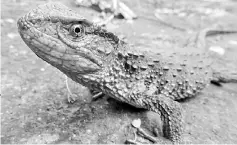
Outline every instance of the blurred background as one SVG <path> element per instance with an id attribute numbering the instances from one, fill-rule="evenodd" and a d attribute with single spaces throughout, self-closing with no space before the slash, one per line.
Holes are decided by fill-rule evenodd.
<path id="1" fill-rule="evenodd" d="M 153 130 L 150 126 L 160 124 L 159 115 L 146 111 L 137 109 L 130 106 L 105 97 L 101 99 L 91 102 L 91 95 L 88 89 L 69 80 L 69 87 L 78 100 L 72 104 L 67 102 L 67 97 L 68 93 L 66 88 L 64 75 L 59 71 L 40 59 L 27 47 L 19 36 L 16 23 L 18 18 L 37 6 L 54 0 L 6 0 L 1 2 L 1 143 L 6 144 L 32 144 L 36 143 L 40 144 L 53 143 L 65 144 L 88 143 L 124 143 L 125 139 L 134 138 L 133 130 L 130 126 L 133 119 L 142 118 L 142 126 L 149 130 Z M 200 51 L 185 48 L 181 48 L 187 39 L 202 29 L 218 24 L 222 25 L 227 29 L 237 30 L 237 0 L 57 0 L 79 13 L 83 16 L 92 21 L 101 25 L 138 49 L 157 52 L 164 51 L 181 51 L 185 52 Z M 226 84 L 222 87 L 210 86 L 205 91 L 194 99 L 182 103 L 186 114 L 184 139 L 184 143 L 237 143 L 237 84 Z M 227 67 L 236 66 L 237 62 L 236 58 L 237 54 L 237 34 L 219 35 L 208 38 L 208 50 L 216 52 L 223 58 L 220 63 Z M 160 136 L 160 143 L 170 143 L 170 141 Z M 144 143 L 151 143 L 144 139 L 139 139 Z"/>

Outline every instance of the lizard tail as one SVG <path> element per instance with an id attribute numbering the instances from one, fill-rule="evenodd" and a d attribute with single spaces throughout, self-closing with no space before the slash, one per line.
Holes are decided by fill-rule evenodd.
<path id="1" fill-rule="evenodd" d="M 213 59 L 211 67 L 212 69 L 212 78 L 213 78 L 212 82 L 214 82 L 218 84 L 217 82 L 222 83 L 237 83 L 237 67 L 236 65 L 237 59 L 233 58 L 223 57 L 218 55 L 213 52 L 214 53 L 209 53 L 211 58 Z"/>
<path id="2" fill-rule="evenodd" d="M 214 72 L 213 73 L 213 78 L 212 82 L 215 83 L 237 83 L 237 71 L 230 72 L 229 70 L 220 70 L 222 71 Z"/>
<path id="3" fill-rule="evenodd" d="M 213 78 L 212 82 L 219 84 L 220 83 L 231 83 L 229 82 L 237 83 L 237 70 L 236 66 L 233 66 L 233 60 L 228 60 L 231 62 L 226 62 L 229 61 L 225 59 L 216 54 L 217 53 L 211 52 L 209 51 L 206 42 L 206 37 L 216 35 L 222 34 L 226 34 L 237 33 L 237 29 L 235 28 L 231 28 L 227 26 L 219 25 L 217 24 L 210 28 L 203 29 L 203 30 L 199 32 L 196 36 L 196 42 L 197 48 L 202 49 L 204 49 L 205 52 L 209 53 L 209 55 L 213 58 L 215 58 L 215 61 L 212 63 L 216 66 L 214 66 Z"/>
<path id="4" fill-rule="evenodd" d="M 196 32 L 196 34 L 191 36 L 191 37 L 187 39 L 185 44 L 182 46 L 184 47 L 191 44 L 192 45 L 197 48 L 202 52 L 209 52 L 206 40 L 207 37 L 218 35 L 225 34 L 230 34 L 237 33 L 237 28 L 223 25 L 221 24 L 216 24 L 211 27 L 203 29 L 200 31 Z"/>

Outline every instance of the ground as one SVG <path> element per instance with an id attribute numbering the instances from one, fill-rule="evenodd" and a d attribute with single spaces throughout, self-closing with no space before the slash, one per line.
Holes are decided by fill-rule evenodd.
<path id="1" fill-rule="evenodd" d="M 159 115 L 151 112 L 135 108 L 106 97 L 91 102 L 91 95 L 87 88 L 70 82 L 71 87 L 73 91 L 77 96 L 77 101 L 73 104 L 67 103 L 67 91 L 63 74 L 37 57 L 24 43 L 18 34 L 16 22 L 18 18 L 34 7 L 48 1 L 40 0 L 31 1 L 15 0 L 1 1 L 1 143 L 6 144 L 15 144 L 36 143 L 40 144 L 51 143 L 56 143 L 60 144 L 65 143 L 124 143 L 125 139 L 134 139 L 134 130 L 131 126 L 131 122 L 135 119 L 139 118 L 143 121 L 141 126 L 150 131 L 155 125 L 161 129 L 160 124 Z M 123 0 L 139 17 L 136 21 L 127 21 L 120 19 L 115 20 L 107 26 L 109 30 L 119 35 L 120 37 L 125 36 L 127 40 L 132 43 L 139 49 L 148 49 L 154 51 L 171 51 L 179 48 L 173 46 L 179 46 L 182 38 L 188 34 L 179 28 L 184 28 L 192 32 L 219 22 L 226 24 L 236 24 L 236 9 L 237 1 L 232 0 L 206 1 L 191 1 L 187 0 L 177 1 L 160 1 L 150 0 L 145 2 L 141 0 L 131 1 Z M 224 84 L 220 86 L 209 85 L 202 93 L 194 98 L 181 102 L 184 109 L 185 119 L 185 131 L 183 137 L 184 143 L 237 143 L 237 84 Z M 224 35 L 210 38 L 209 43 L 210 46 L 220 46 L 212 48 L 223 48 L 225 53 L 222 57 L 220 66 L 231 66 L 236 65 L 237 45 L 236 35 Z M 188 9 L 189 16 L 184 12 L 178 12 L 178 16 L 170 15 L 161 15 L 161 11 L 156 11 L 164 21 L 178 28 L 174 29 L 161 22 L 153 15 L 156 8 L 164 8 L 169 6 Z M 76 6 L 73 1 L 60 0 L 61 2 L 82 14 L 92 20 L 98 17 L 99 13 L 89 8 L 80 8 Z M 160 143 L 170 143 L 170 141 L 159 135 Z M 206 7 L 210 9 L 202 9 L 202 11 L 189 11 L 196 9 Z M 165 9 L 166 14 L 173 12 Z M 191 49 L 184 50 L 179 51 L 192 51 Z M 148 141 L 139 139 L 144 142 Z"/>

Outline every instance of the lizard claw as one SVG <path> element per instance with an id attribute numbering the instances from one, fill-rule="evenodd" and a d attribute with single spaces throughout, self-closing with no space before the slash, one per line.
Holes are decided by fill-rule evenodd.
<path id="1" fill-rule="evenodd" d="M 77 95 L 68 93 L 67 97 L 68 103 L 73 104 L 76 100 L 76 96 Z"/>
<path id="2" fill-rule="evenodd" d="M 134 140 L 128 139 L 125 141 L 125 144 L 142 144 L 138 142 L 137 141 L 137 135 L 135 131 L 134 132 Z"/>
<path id="3" fill-rule="evenodd" d="M 102 92 L 92 92 L 93 96 L 92 97 L 92 101 L 96 101 L 96 100 L 104 95 Z"/>
<path id="4" fill-rule="evenodd" d="M 129 140 L 126 140 L 125 144 L 135 144 L 137 145 L 142 144 L 138 142 L 133 140 L 127 139 Z"/>

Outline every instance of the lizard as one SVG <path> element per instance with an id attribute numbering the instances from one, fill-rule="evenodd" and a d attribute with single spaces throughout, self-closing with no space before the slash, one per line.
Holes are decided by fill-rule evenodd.
<path id="1" fill-rule="evenodd" d="M 228 82 L 237 80 L 236 78 L 231 78 L 220 75 L 212 75 L 216 73 L 212 68 L 208 54 L 204 53 L 195 53 L 185 54 L 177 52 L 168 55 L 162 54 L 155 54 L 151 52 L 140 51 L 121 40 L 114 34 L 88 20 L 78 13 L 60 3 L 51 2 L 46 4 L 41 5 L 31 11 L 25 15 L 19 18 L 17 22 L 19 34 L 28 47 L 40 58 L 58 69 L 74 81 L 93 90 L 95 90 L 115 99 L 129 104 L 138 108 L 143 108 L 160 114 L 163 125 L 162 127 L 164 136 L 176 143 L 181 142 L 184 129 L 184 117 L 181 105 L 178 101 L 196 96 L 213 80 Z M 206 35 L 208 31 L 205 30 L 201 35 Z"/>

